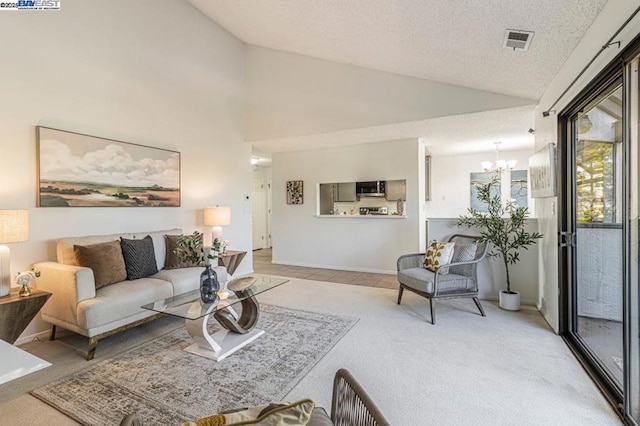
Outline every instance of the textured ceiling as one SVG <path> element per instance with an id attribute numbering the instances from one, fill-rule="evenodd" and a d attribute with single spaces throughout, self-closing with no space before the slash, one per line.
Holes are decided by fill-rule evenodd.
<path id="1" fill-rule="evenodd" d="M 219 24 L 246 43 L 384 71 L 532 99 L 538 99 L 608 0 L 214 0 L 188 0 Z M 505 29 L 531 30 L 535 32 L 529 51 L 513 51 L 502 47 Z"/>
<path id="2" fill-rule="evenodd" d="M 396 140 L 419 137 L 425 142 L 429 152 L 435 156 L 453 155 L 467 153 L 490 152 L 495 150 L 494 141 L 501 141 L 501 150 L 534 150 L 534 136 L 527 131 L 534 126 L 534 105 L 521 107 L 458 115 L 432 119 L 378 126 L 307 136 L 259 141 L 250 143 L 254 148 L 262 152 L 270 153 L 360 144 L 388 140 Z"/>

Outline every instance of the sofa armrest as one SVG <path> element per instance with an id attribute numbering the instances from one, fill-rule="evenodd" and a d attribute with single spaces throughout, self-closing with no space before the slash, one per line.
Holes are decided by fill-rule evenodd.
<path id="1" fill-rule="evenodd" d="M 42 309 L 42 314 L 55 318 L 77 325 L 77 304 L 82 301 L 96 297 L 94 277 L 93 271 L 89 268 L 62 264 L 54 262 L 42 262 L 34 265 L 34 269 L 40 272 L 40 276 L 36 280 L 37 288 L 53 293 L 49 300 Z"/>

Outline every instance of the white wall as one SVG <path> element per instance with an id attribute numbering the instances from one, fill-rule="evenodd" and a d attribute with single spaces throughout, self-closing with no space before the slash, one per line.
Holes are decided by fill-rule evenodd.
<path id="1" fill-rule="evenodd" d="M 557 143 L 558 124 L 556 115 L 552 113 L 549 117 L 543 117 L 542 112 L 550 108 L 551 106 L 583 68 L 626 20 L 640 4 L 639 0 L 627 1 L 613 1 L 608 2 L 574 51 L 558 73 L 543 95 L 535 113 L 536 150 L 541 149 L 549 143 Z M 557 245 L 558 219 L 556 213 L 557 196 L 536 200 L 536 215 L 539 225 L 539 229 L 545 236 L 539 245 L 540 261 L 540 295 L 539 306 L 543 315 L 557 333 L 559 326 L 558 255 Z M 554 110 L 561 111 L 621 50 L 614 46 L 605 50 L 567 94 L 554 106 Z M 621 42 L 622 49 L 640 32 L 640 19 L 637 15 L 634 20 L 615 38 Z"/>
<path id="2" fill-rule="evenodd" d="M 536 305 L 538 300 L 538 253 L 535 246 L 525 250 L 520 250 L 520 260 L 517 264 L 509 266 L 511 289 L 520 292 L 521 304 Z M 478 278 L 479 298 L 487 300 L 498 300 L 500 291 L 506 289 L 506 273 L 503 261 L 499 258 L 486 256 L 480 263 L 477 270 Z M 452 234 L 479 235 L 479 231 L 474 229 L 456 227 L 457 219 L 434 218 L 436 219 L 429 219 L 427 224 L 428 228 L 427 232 L 429 240 L 447 241 Z M 525 223 L 525 232 L 537 232 L 538 228 L 536 219 L 528 219 Z"/>
<path id="3" fill-rule="evenodd" d="M 65 0 L 60 11 L 36 12 L 8 12 L 0 14 L 0 38 L 11 41 L 2 46 L 3 71 L 0 80 L 0 179 L 0 209 L 30 209 L 30 241 L 11 245 L 13 273 L 29 268 L 35 262 L 55 258 L 54 240 L 59 237 L 162 229 L 181 227 L 184 231 L 203 230 L 202 209 L 209 204 L 230 205 L 233 223 L 224 230 L 233 248 L 251 251 L 251 206 L 242 196 L 250 193 L 251 169 L 250 165 L 251 149 L 244 142 L 244 45 L 186 2 L 143 0 L 132 2 Z M 36 170 L 35 125 L 41 125 L 179 151 L 182 165 L 182 208 L 36 208 Z M 252 270 L 252 258 L 250 253 L 239 268 L 245 272 Z M 23 336 L 45 329 L 43 322 L 31 325 Z"/>
<path id="4" fill-rule="evenodd" d="M 248 141 L 255 141 L 326 133 L 350 129 L 405 122 L 466 113 L 530 105 L 536 101 L 389 73 L 255 46 L 247 46 L 247 117 L 246 136 Z"/>
<path id="5" fill-rule="evenodd" d="M 481 161 L 495 161 L 495 153 L 484 153 L 449 156 L 432 156 L 431 165 L 431 200 L 426 202 L 426 218 L 455 218 L 466 213 L 470 205 L 470 173 L 483 172 Z M 500 151 L 500 159 L 517 160 L 515 170 L 528 170 L 528 159 L 534 151 Z M 509 191 L 510 185 L 510 174 L 506 171 L 502 176 L 502 199 L 506 200 L 510 195 Z M 533 216 L 533 199 L 529 197 L 529 213 Z"/>
<path id="6" fill-rule="evenodd" d="M 278 263 L 350 270 L 395 273 L 397 257 L 402 254 L 419 251 L 424 245 L 422 202 L 420 174 L 424 169 L 424 148 L 417 138 L 343 147 L 273 154 L 273 262 Z M 406 219 L 324 218 L 315 217 L 317 209 L 317 185 L 321 183 L 385 180 L 406 179 L 407 183 Z M 304 203 L 300 205 L 286 205 L 285 186 L 287 180 L 304 180 Z"/>

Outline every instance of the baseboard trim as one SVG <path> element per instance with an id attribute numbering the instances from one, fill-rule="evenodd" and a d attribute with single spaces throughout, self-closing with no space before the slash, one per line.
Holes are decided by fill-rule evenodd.
<path id="1" fill-rule="evenodd" d="M 347 271 L 358 272 L 375 273 L 382 274 L 388 274 L 395 275 L 397 271 L 395 270 L 384 270 L 365 268 L 358 268 L 333 265 L 325 265 L 295 262 L 280 261 L 272 260 L 272 264 L 278 265 L 295 266 L 315 268 L 322 269 L 326 269 Z"/>
<path id="2" fill-rule="evenodd" d="M 49 330 L 45 330 L 37 333 L 26 336 L 21 336 L 23 337 L 18 338 L 14 344 L 16 346 L 20 346 L 33 341 L 36 340 L 47 340 L 49 337 L 50 332 Z"/>

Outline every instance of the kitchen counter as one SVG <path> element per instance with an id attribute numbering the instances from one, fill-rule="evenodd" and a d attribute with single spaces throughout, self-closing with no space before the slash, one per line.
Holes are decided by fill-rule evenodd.
<path id="1" fill-rule="evenodd" d="M 325 218 L 346 219 L 407 219 L 407 215 L 315 215 L 316 218 Z"/>

